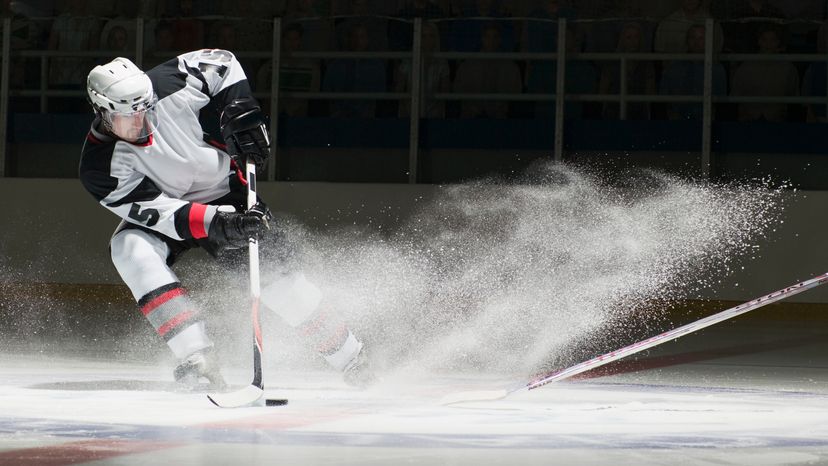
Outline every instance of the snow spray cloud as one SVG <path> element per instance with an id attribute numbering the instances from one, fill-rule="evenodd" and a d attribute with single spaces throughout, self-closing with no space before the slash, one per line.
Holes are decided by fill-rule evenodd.
<path id="1" fill-rule="evenodd" d="M 444 188 L 441 196 L 410 219 L 408 225 L 390 239 L 334 232 L 328 236 L 305 235 L 305 272 L 316 281 L 369 344 L 375 356 L 387 358 L 387 364 L 411 368 L 492 371 L 537 369 L 544 361 L 608 323 L 619 321 L 631 310 L 642 309 L 650 300 L 690 296 L 712 284 L 712 277 L 725 275 L 735 259 L 751 252 L 761 234 L 778 222 L 781 200 L 780 191 L 760 186 L 736 186 L 687 181 L 647 170 L 629 175 L 620 183 L 564 165 L 537 166 L 531 178 L 520 184 L 503 184 L 490 180 Z"/>

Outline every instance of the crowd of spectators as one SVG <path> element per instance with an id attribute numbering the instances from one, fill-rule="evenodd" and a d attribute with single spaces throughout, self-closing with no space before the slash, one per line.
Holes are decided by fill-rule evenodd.
<path id="1" fill-rule="evenodd" d="M 716 53 L 826 53 L 825 1 L 788 2 L 765 0 L 627 0 L 623 1 L 525 0 L 279 0 L 118 0 L 106 3 L 83 0 L 3 0 L 3 15 L 12 17 L 12 49 L 57 50 L 68 55 L 48 59 L 47 88 L 55 90 L 80 89 L 89 68 L 118 54 L 134 58 L 138 36 L 136 17 L 144 18 L 142 62 L 145 68 L 159 64 L 178 52 L 207 47 L 235 51 L 258 93 L 270 92 L 273 73 L 268 55 L 273 43 L 273 17 L 282 17 L 280 90 L 287 93 L 304 92 L 409 92 L 411 88 L 411 60 L 367 57 L 297 58 L 295 53 L 335 51 L 360 52 L 410 51 L 412 46 L 412 18 L 423 18 L 420 114 L 428 118 L 464 118 L 553 117 L 555 102 L 548 96 L 529 103 L 504 100 L 433 100 L 433 94 L 462 93 L 555 94 L 558 64 L 553 60 L 518 60 L 469 57 L 449 60 L 433 56 L 438 52 L 511 52 L 552 53 L 558 51 L 558 18 L 570 19 L 566 32 L 566 94 L 701 95 L 705 68 L 700 60 L 625 60 L 584 60 L 578 54 L 585 52 L 637 54 L 643 53 L 702 54 L 705 48 L 705 19 L 714 18 L 713 46 Z M 775 60 L 718 61 L 713 68 L 713 95 L 750 96 L 826 96 L 826 64 Z M 281 99 L 279 112 L 289 117 L 326 116 L 347 118 L 404 117 L 410 114 L 410 101 L 348 99 L 310 100 L 289 95 Z M 622 108 L 617 100 L 602 102 L 566 102 L 567 118 L 701 119 L 701 104 L 629 102 Z M 826 121 L 826 105 L 801 106 L 772 103 L 716 104 L 716 118 L 746 121 Z M 13 57 L 11 89 L 39 88 L 42 71 L 38 60 Z M 70 110 L 66 108 L 50 105 L 50 111 Z"/>

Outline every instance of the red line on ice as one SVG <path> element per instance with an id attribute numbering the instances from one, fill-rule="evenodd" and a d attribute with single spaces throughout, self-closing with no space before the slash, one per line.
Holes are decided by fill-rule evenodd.
<path id="1" fill-rule="evenodd" d="M 72 442 L 47 446 L 4 451 L 0 451 L 0 466 L 65 466 L 107 459 L 131 454 L 148 452 L 177 447 L 182 444 L 158 442 L 119 440 L 83 440 Z"/>

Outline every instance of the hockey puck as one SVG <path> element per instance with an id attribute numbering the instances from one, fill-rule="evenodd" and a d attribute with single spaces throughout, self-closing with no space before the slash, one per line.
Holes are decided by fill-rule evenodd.
<path id="1" fill-rule="evenodd" d="M 265 406 L 280 406 L 289 404 L 287 399 L 266 399 L 265 402 Z"/>

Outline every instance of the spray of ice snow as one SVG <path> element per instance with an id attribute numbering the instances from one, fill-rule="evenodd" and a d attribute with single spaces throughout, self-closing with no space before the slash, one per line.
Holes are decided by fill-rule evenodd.
<path id="1" fill-rule="evenodd" d="M 595 332 L 606 325 L 622 334 L 627 326 L 640 327 L 658 316 L 651 315 L 635 320 L 626 318 L 633 311 L 644 309 L 651 301 L 693 296 L 727 273 L 733 262 L 751 251 L 760 235 L 779 220 L 781 192 L 764 187 L 726 186 L 682 180 L 655 172 L 637 172 L 613 181 L 563 165 L 538 166 L 530 178 L 519 184 L 485 181 L 447 187 L 435 202 L 423 208 L 397 233 L 390 237 L 339 231 L 321 235 L 302 234 L 305 252 L 303 267 L 310 278 L 321 286 L 355 329 L 370 344 L 372 352 L 389 366 L 434 370 L 531 371 L 577 342 L 596 337 Z"/>
<path id="2" fill-rule="evenodd" d="M 608 176 L 562 165 L 535 166 L 531 176 L 516 184 L 489 180 L 447 187 L 394 232 L 331 230 L 319 234 L 298 227 L 289 233 L 302 247 L 301 265 L 307 276 L 324 290 L 328 299 L 370 347 L 381 366 L 403 368 L 408 371 L 457 370 L 532 372 L 587 341 L 608 337 L 613 338 L 658 322 L 652 301 L 663 305 L 673 298 L 694 297 L 727 274 L 737 261 L 754 254 L 762 234 L 777 224 L 783 208 L 781 192 L 759 184 L 755 186 L 720 185 L 689 181 L 650 171 Z M 28 329 L 61 329 L 61 335 L 86 337 L 88 327 L 94 338 L 112 338 L 100 343 L 124 347 L 123 355 L 170 358 L 162 343 L 133 309 L 113 309 L 110 328 L 102 329 L 101 318 L 60 312 L 46 296 L 36 306 L 6 300 L 2 311 L 8 318 L 4 331 L 46 348 L 54 339 L 41 340 Z M 202 305 L 218 344 L 243 350 L 222 352 L 245 362 L 244 349 L 250 349 L 250 326 L 244 309 L 247 275 L 221 273 L 221 266 L 187 268 L 188 256 L 176 269 Z M 294 331 L 268 315 L 264 323 L 273 336 L 266 340 L 267 363 L 283 367 L 326 367 Z M 13 284 L 15 272 L 0 254 L 0 274 Z M 122 328 L 120 313 L 135 313 L 127 329 Z M 234 281 L 239 294 L 228 293 Z"/>

